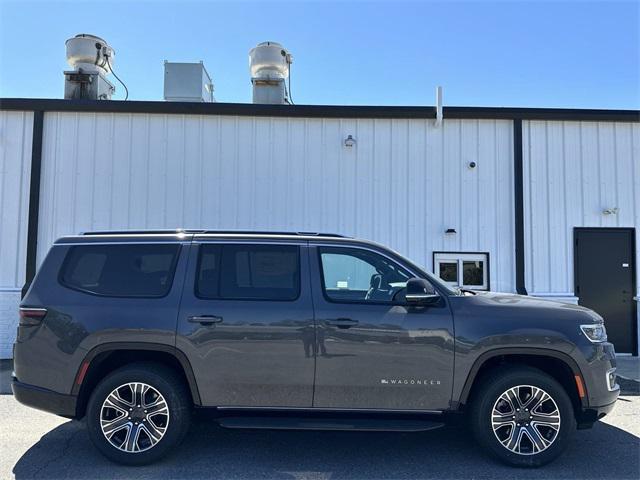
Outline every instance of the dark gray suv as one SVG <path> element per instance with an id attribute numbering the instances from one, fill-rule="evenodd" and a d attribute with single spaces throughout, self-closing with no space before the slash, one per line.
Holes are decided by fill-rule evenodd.
<path id="1" fill-rule="evenodd" d="M 460 418 L 467 420 L 479 443 L 500 460 L 519 466 L 540 466 L 561 454 L 576 428 L 587 428 L 612 409 L 620 390 L 616 382 L 614 347 L 608 343 L 602 317 L 586 308 L 523 296 L 474 292 L 452 288 L 393 251 L 374 243 L 330 234 L 181 230 L 134 232 L 97 232 L 59 239 L 50 250 L 21 305 L 18 335 L 14 350 L 13 395 L 24 404 L 70 418 L 85 418 L 91 441 L 109 459 L 134 466 L 155 461 L 175 447 L 186 434 L 194 408 L 211 410 L 220 425 L 231 428 L 263 428 L 418 431 L 436 428 Z"/>

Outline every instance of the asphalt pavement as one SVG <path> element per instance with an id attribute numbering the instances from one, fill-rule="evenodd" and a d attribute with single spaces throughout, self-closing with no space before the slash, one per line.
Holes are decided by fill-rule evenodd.
<path id="1" fill-rule="evenodd" d="M 111 464 L 91 446 L 82 422 L 67 420 L 22 406 L 9 395 L 0 395 L 0 479 L 58 478 L 63 479 L 272 479 L 406 479 L 410 478 L 443 479 L 499 478 L 516 479 L 640 479 L 640 396 L 622 396 L 613 413 L 592 429 L 577 432 L 567 452 L 552 464 L 537 470 L 517 469 L 504 466 L 485 456 L 462 427 L 448 427 L 424 433 L 381 433 L 227 430 L 219 427 L 204 417 L 196 418 L 187 440 L 164 461 L 150 466 L 134 468 Z"/>

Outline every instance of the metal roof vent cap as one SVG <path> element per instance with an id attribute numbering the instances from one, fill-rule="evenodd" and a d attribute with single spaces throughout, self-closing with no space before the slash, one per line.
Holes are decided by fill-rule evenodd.
<path id="1" fill-rule="evenodd" d="M 77 70 L 81 69 L 87 73 L 93 72 L 97 73 L 101 73 L 105 75 L 110 73 L 114 63 L 115 51 L 108 44 L 105 40 L 97 36 L 89 34 L 79 34 L 74 37 L 69 39 L 65 42 L 66 48 L 66 56 L 67 62 L 72 69 Z"/>
<path id="2" fill-rule="evenodd" d="M 286 87 L 286 81 L 289 77 L 290 71 L 290 66 L 293 61 L 292 55 L 280 44 L 276 42 L 262 42 L 250 50 L 249 55 L 249 63 L 251 76 L 251 80 L 253 87 L 253 103 L 276 104 L 287 104 L 291 103 L 289 93 Z"/>
<path id="3" fill-rule="evenodd" d="M 113 72 L 115 52 L 103 38 L 89 34 L 80 34 L 65 41 L 67 62 L 73 70 L 64 72 L 65 78 L 65 84 L 64 99 L 110 100 L 115 90 L 114 85 L 106 78 L 108 74 Z"/>

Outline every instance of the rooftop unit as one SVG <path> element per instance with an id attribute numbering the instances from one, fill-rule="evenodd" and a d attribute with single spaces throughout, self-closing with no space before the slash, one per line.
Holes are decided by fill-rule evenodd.
<path id="1" fill-rule="evenodd" d="M 197 102 L 214 102 L 214 86 L 210 77 L 202 61 L 198 63 L 185 63 L 169 62 L 165 60 L 164 67 L 164 97 L 165 101 Z"/>

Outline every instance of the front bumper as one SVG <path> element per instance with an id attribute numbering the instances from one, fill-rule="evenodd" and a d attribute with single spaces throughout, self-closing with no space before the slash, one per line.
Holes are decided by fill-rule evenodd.
<path id="1" fill-rule="evenodd" d="M 594 423 L 602 418 L 610 412 L 615 407 L 616 399 L 614 401 L 608 404 L 601 406 L 595 407 L 591 406 L 586 408 L 583 408 L 577 416 L 577 429 L 587 429 L 592 427 Z"/>
<path id="2" fill-rule="evenodd" d="M 76 417 L 77 396 L 62 394 L 43 388 L 23 383 L 14 378 L 12 382 L 12 389 L 15 399 L 21 403 L 27 406 L 68 418 L 72 418 Z"/>
<path id="3" fill-rule="evenodd" d="M 620 392 L 620 388 L 615 379 L 616 360 L 614 347 L 610 342 L 587 345 L 582 350 L 588 363 L 582 369 L 582 374 L 588 394 L 587 402 L 583 402 L 582 410 L 577 414 L 578 428 L 589 428 L 613 409 Z"/>

